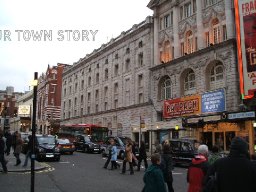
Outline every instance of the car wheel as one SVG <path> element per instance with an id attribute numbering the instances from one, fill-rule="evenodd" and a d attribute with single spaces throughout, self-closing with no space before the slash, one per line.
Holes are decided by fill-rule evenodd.
<path id="1" fill-rule="evenodd" d="M 70 152 L 70 155 L 73 155 L 73 152 Z"/>
<path id="2" fill-rule="evenodd" d="M 60 157 L 59 157 L 55 159 L 57 160 L 55 161 L 60 161 Z"/>

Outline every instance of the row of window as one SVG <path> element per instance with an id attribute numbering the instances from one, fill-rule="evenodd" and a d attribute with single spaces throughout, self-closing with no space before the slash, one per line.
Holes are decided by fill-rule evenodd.
<path id="1" fill-rule="evenodd" d="M 196 0 L 190 0 L 192 1 L 187 1 L 187 2 L 180 6 L 179 11 L 180 15 L 179 19 L 182 20 L 191 16 L 197 11 Z M 167 28 L 173 25 L 174 18 L 173 17 L 173 11 L 169 12 L 171 13 L 165 15 L 161 17 L 160 18 L 160 24 L 159 26 L 160 30 Z M 204 5 L 202 5 L 206 8 L 215 4 L 219 1 L 217 0 L 204 0 Z"/>
<path id="2" fill-rule="evenodd" d="M 209 70 L 209 78 L 207 74 L 208 79 L 206 79 L 209 90 L 214 90 L 220 88 L 221 88 L 225 85 L 224 80 L 224 71 L 223 64 L 220 62 L 216 62 Z M 195 72 L 191 69 L 188 69 L 184 76 L 183 77 L 181 83 L 181 95 L 186 95 L 195 94 L 196 92 L 196 76 Z M 166 76 L 160 80 L 159 85 L 159 91 L 158 98 L 161 100 L 169 99 L 173 98 L 173 90 L 174 88 L 171 80 L 170 77 Z"/>
<path id="3" fill-rule="evenodd" d="M 143 87 L 144 79 L 143 74 L 140 74 L 137 76 L 138 88 Z M 70 85 L 69 88 L 68 92 L 66 86 L 64 89 L 63 96 L 66 97 L 68 93 L 70 94 L 72 94 L 72 85 Z M 125 89 L 127 92 L 130 88 L 130 79 L 128 78 L 126 79 L 125 80 Z M 85 81 L 83 80 L 81 80 L 80 88 L 82 88 L 79 90 L 83 90 L 85 87 Z M 118 89 L 118 83 L 114 83 L 114 93 L 117 93 Z M 92 82 L 91 77 L 90 75 L 88 78 L 88 87 L 92 86 Z M 76 82 L 74 86 L 74 92 L 75 94 L 78 90 L 78 83 Z M 97 73 L 96 76 L 96 84 L 99 84 L 99 73 Z M 105 70 L 105 80 L 109 79 L 108 78 L 108 75 Z M 105 87 L 104 90 L 104 94 L 106 97 L 107 93 L 105 91 L 107 87 Z"/>
<path id="4" fill-rule="evenodd" d="M 81 117 L 86 114 L 92 114 L 91 105 L 87 106 L 87 112 L 86 110 L 85 112 L 83 107 L 80 108 L 80 114 L 78 114 L 77 105 L 77 98 L 75 98 L 74 101 L 74 106 L 73 115 L 71 115 L 72 113 L 71 114 L 72 103 L 71 99 L 69 100 L 68 105 L 68 111 L 66 114 L 66 102 L 63 102 L 63 119 L 69 118 L 76 117 L 80 115 Z M 110 107 L 108 102 L 104 102 L 103 108 L 101 110 L 99 106 L 99 104 L 95 104 L 95 108 L 94 112 L 97 113 L 101 111 L 105 111 L 110 110 Z M 144 98 L 143 93 L 139 93 L 138 96 L 138 102 L 139 104 L 144 102 Z M 119 106 L 118 99 L 114 99 L 113 104 L 113 109 L 117 109 Z M 80 106 L 83 106 L 83 102 L 81 100 Z M 123 105 L 127 106 L 129 105 L 129 102 Z M 130 98 L 125 98 L 129 100 Z"/>
<path id="5" fill-rule="evenodd" d="M 129 72 L 131 69 L 131 62 L 130 58 L 128 58 L 125 60 L 124 67 L 124 72 Z M 144 64 L 143 56 L 143 52 L 142 52 L 138 54 L 137 62 L 137 66 L 140 67 L 142 67 Z M 120 72 L 119 65 L 120 64 L 115 64 L 114 67 L 113 75 L 114 77 L 118 76 Z M 109 71 L 107 67 L 104 72 L 104 80 L 108 80 L 109 76 Z M 99 73 L 96 73 L 95 81 L 97 85 L 99 82 Z M 91 86 L 91 76 L 89 76 L 88 79 L 88 86 Z M 72 83 L 72 79 L 73 78 L 69 77 L 69 83 Z M 77 74 L 75 74 L 75 80 L 79 79 L 78 78 Z M 67 80 L 64 80 L 64 85 L 67 85 Z M 89 68 L 89 72 L 91 72 L 91 68 Z M 83 75 L 84 75 L 83 71 L 82 74 Z"/>
<path id="6" fill-rule="evenodd" d="M 227 40 L 227 32 L 226 25 L 220 25 L 220 23 L 218 19 L 217 18 L 212 20 L 211 24 L 210 29 L 209 31 L 205 32 L 205 40 L 204 38 L 205 46 L 207 47 L 224 41 Z M 190 30 L 186 32 L 186 33 L 183 40 L 180 44 L 180 52 L 181 56 L 183 56 L 194 52 L 198 50 L 198 46 L 197 42 L 198 40 L 197 36 L 195 36 L 191 30 Z M 164 42 L 163 47 L 160 51 L 160 62 L 165 63 L 172 60 L 174 55 L 174 49 L 175 49 L 171 44 L 169 40 L 168 40 Z"/>

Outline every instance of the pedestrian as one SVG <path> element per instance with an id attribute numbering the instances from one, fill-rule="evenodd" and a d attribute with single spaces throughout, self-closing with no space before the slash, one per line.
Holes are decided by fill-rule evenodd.
<path id="1" fill-rule="evenodd" d="M 6 134 L 5 132 L 6 144 L 6 148 L 5 152 L 7 156 L 11 153 L 10 152 L 12 144 L 12 134 L 11 136 L 10 130 L 7 130 Z"/>
<path id="2" fill-rule="evenodd" d="M 117 162 L 117 148 L 114 140 L 111 140 L 111 146 L 112 144 L 111 153 L 111 170 L 118 169 L 116 168 L 120 166 L 121 165 L 117 164 L 116 160 Z"/>
<path id="3" fill-rule="evenodd" d="M 207 192 L 210 190 L 208 183 L 212 181 L 212 178 L 215 178 L 215 182 L 214 186 L 218 192 L 225 192 L 229 191 L 236 192 L 256 192 L 256 171 L 252 162 L 250 158 L 248 150 L 249 150 L 249 146 L 247 142 L 241 137 L 236 137 L 232 139 L 230 147 L 230 152 L 228 156 L 217 160 L 212 165 L 207 173 L 206 178 L 204 184 L 204 191 Z"/>
<path id="4" fill-rule="evenodd" d="M 16 146 L 16 139 L 18 132 L 19 131 L 15 131 L 12 135 L 12 142 L 13 152 L 15 150 Z"/>
<path id="5" fill-rule="evenodd" d="M 138 147 L 136 142 L 134 140 L 132 143 L 132 162 L 133 166 L 137 166 L 138 168 L 138 163 L 137 165 L 138 160 L 135 154 L 136 154 L 137 147 Z"/>
<path id="6" fill-rule="evenodd" d="M 162 150 L 161 161 L 161 165 L 164 164 L 161 167 L 163 172 L 164 180 L 166 183 L 168 187 L 168 191 L 170 192 L 174 192 L 173 185 L 173 177 L 172 173 L 173 167 L 173 162 L 172 158 L 171 149 L 169 142 L 165 142 L 163 145 Z"/>
<path id="7" fill-rule="evenodd" d="M 219 149 L 217 145 L 214 145 L 212 148 L 212 152 L 209 156 L 208 161 L 209 165 L 212 165 L 217 159 L 221 158 L 221 155 L 219 153 Z"/>
<path id="8" fill-rule="evenodd" d="M 28 162 L 29 157 L 31 161 L 32 150 L 33 146 L 32 140 L 32 136 L 30 134 L 28 137 L 28 141 L 27 150 L 24 163 L 23 166 L 24 167 L 26 167 Z M 36 137 L 35 138 L 35 150 L 37 150 L 38 144 Z"/>
<path id="9" fill-rule="evenodd" d="M 157 153 L 161 154 L 162 152 L 162 146 L 158 140 L 156 140 L 155 143 L 155 153 Z"/>
<path id="10" fill-rule="evenodd" d="M 160 154 L 156 153 L 154 154 L 152 154 L 151 159 L 152 164 L 147 168 L 143 177 L 144 185 L 142 192 L 167 192 L 162 171 L 160 168 L 160 164 L 161 158 Z"/>
<path id="11" fill-rule="evenodd" d="M 21 162 L 20 158 L 20 154 L 22 149 L 22 143 L 23 143 L 21 138 L 21 134 L 19 133 L 18 133 L 16 135 L 16 144 L 14 152 L 14 156 L 16 157 L 16 162 L 15 166 L 18 166 Z"/>
<path id="12" fill-rule="evenodd" d="M 145 168 L 146 170 L 148 167 L 147 159 L 147 155 L 146 151 L 145 142 L 143 141 L 142 140 L 140 145 L 139 152 L 139 157 L 137 171 L 140 171 L 141 163 L 143 159 Z"/>
<path id="13" fill-rule="evenodd" d="M 3 172 L 3 173 L 7 173 L 8 172 L 6 164 L 7 164 L 7 160 L 6 162 L 4 155 L 5 151 L 5 143 L 3 139 L 3 132 L 4 131 L 0 130 L 0 161 L 2 166 Z"/>
<path id="14" fill-rule="evenodd" d="M 198 148 L 198 155 L 194 156 L 196 157 L 192 159 L 192 162 L 188 169 L 187 176 L 187 182 L 189 183 L 188 192 L 201 192 L 203 183 L 203 181 L 207 173 L 209 167 L 208 160 L 208 149 L 207 145 L 200 145 Z"/>
<path id="15" fill-rule="evenodd" d="M 122 172 L 120 173 L 125 174 L 126 170 L 126 165 L 127 161 L 129 163 L 130 171 L 130 175 L 133 175 L 134 174 L 132 160 L 132 142 L 131 140 L 127 140 L 127 143 L 125 147 L 125 156 L 123 162 Z"/>
<path id="16" fill-rule="evenodd" d="M 109 142 L 109 145 L 107 146 L 108 156 L 106 161 L 103 167 L 103 168 L 107 169 L 109 162 L 110 164 L 112 149 L 112 144 L 111 146 L 112 141 L 114 141 L 113 137 L 112 139 L 111 137 L 108 142 Z"/>

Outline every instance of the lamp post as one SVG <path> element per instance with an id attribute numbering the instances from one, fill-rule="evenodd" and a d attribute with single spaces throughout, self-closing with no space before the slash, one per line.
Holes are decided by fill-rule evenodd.
<path id="1" fill-rule="evenodd" d="M 38 77 L 38 73 L 36 72 L 34 73 L 33 90 L 33 109 L 32 126 L 32 143 L 31 160 L 31 192 L 34 192 L 35 178 L 35 145 L 36 137 L 35 139 L 36 125 L 36 111 L 37 95 L 37 91 Z"/>

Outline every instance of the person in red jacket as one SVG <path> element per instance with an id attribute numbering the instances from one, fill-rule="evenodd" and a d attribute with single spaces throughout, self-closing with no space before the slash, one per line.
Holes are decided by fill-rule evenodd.
<path id="1" fill-rule="evenodd" d="M 188 169 L 187 176 L 187 182 L 189 183 L 188 192 L 201 192 L 203 186 L 203 182 L 209 167 L 208 160 L 208 149 L 207 145 L 200 145 L 198 148 L 198 154 L 194 159 L 193 157 L 192 162 Z"/>

